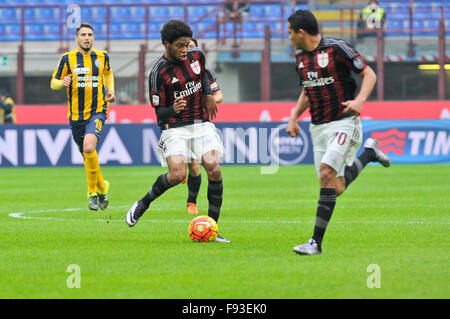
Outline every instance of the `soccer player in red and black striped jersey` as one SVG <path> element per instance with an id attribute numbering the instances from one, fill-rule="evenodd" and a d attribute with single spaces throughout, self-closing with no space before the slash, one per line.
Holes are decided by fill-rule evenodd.
<path id="1" fill-rule="evenodd" d="M 187 206 L 187 212 L 190 214 L 198 214 L 197 199 L 198 193 L 200 189 L 201 183 L 201 175 L 200 164 L 192 159 L 188 164 L 189 170 L 187 180 L 188 191 Z M 205 72 L 208 77 L 211 87 L 216 103 L 221 103 L 223 100 L 223 95 L 221 90 L 217 82 L 217 78 L 215 74 L 211 69 L 206 66 Z M 198 47 L 198 43 L 195 38 L 191 38 L 189 46 L 189 49 L 194 49 Z"/>
<path id="2" fill-rule="evenodd" d="M 321 254 L 322 250 L 322 241 L 336 203 L 336 197 L 343 193 L 348 186 L 359 174 L 368 162 L 376 161 L 387 167 L 391 165 L 388 157 L 378 149 L 376 140 L 367 139 L 363 153 L 356 159 L 356 154 L 362 143 L 362 129 L 359 115 L 365 102 L 370 95 L 376 82 L 376 76 L 373 70 L 364 63 L 357 50 L 342 40 L 333 38 L 323 37 L 319 33 L 317 20 L 311 12 L 306 10 L 297 10 L 288 19 L 288 31 L 290 40 L 297 50 L 296 56 L 297 62 L 296 67 L 303 89 L 288 123 L 287 132 L 293 137 L 301 133 L 297 120 L 302 113 L 308 109 L 311 114 L 311 122 L 310 129 L 313 146 L 315 167 L 320 180 L 320 195 L 317 208 L 316 219 L 313 236 L 306 244 L 295 246 L 292 250 L 301 255 Z M 358 94 L 356 95 L 357 85 L 351 75 L 351 71 L 362 77 L 362 83 Z"/>
<path id="3" fill-rule="evenodd" d="M 202 163 L 208 175 L 208 188 L 207 195 L 209 203 L 208 216 L 218 221 L 222 204 L 223 186 L 220 164 L 220 158 L 224 152 L 222 142 L 216 131 L 214 124 L 209 121 L 214 119 L 217 111 L 217 107 L 206 72 L 205 55 L 200 49 L 188 50 L 192 31 L 186 23 L 180 20 L 169 20 L 163 27 L 161 31 L 162 42 L 165 47 L 165 53 L 156 63 L 152 69 L 149 78 L 150 100 L 155 110 L 161 131 L 159 146 L 162 165 L 169 167 L 169 172 L 159 176 L 148 193 L 141 199 L 135 202 L 126 215 L 126 221 L 130 227 L 134 226 L 153 201 L 170 188 L 182 182 L 186 177 L 188 161 L 194 160 Z M 230 242 L 219 234 L 215 241 Z"/>

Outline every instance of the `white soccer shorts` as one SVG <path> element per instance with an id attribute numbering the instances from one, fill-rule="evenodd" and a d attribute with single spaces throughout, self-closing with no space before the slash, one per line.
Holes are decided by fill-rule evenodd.
<path id="1" fill-rule="evenodd" d="M 314 162 L 317 174 L 320 176 L 320 164 L 324 163 L 330 166 L 337 172 L 337 176 L 344 176 L 345 166 L 353 164 L 357 153 L 362 143 L 362 126 L 359 116 L 353 116 L 339 120 L 317 125 L 311 124 L 310 129 L 311 137 L 313 145 L 314 157 Z"/>
<path id="2" fill-rule="evenodd" d="M 162 131 L 159 142 L 159 151 L 161 164 L 163 167 L 167 167 L 167 158 L 173 155 L 184 155 L 189 163 L 192 160 L 201 163 L 204 154 L 212 150 L 218 151 L 221 158 L 224 154 L 224 148 L 220 136 L 217 134 L 215 125 L 210 122 L 205 122 L 174 128 L 172 128 Z"/>

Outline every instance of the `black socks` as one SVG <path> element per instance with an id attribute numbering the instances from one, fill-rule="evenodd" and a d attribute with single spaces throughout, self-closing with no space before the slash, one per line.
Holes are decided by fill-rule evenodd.
<path id="1" fill-rule="evenodd" d="M 358 175 L 359 175 L 362 170 L 369 162 L 374 160 L 375 155 L 373 150 L 371 149 L 366 148 L 361 155 L 357 158 L 355 160 L 351 166 L 346 166 L 344 173 L 344 174 L 346 185 L 347 188 L 353 180 L 354 181 Z"/>
<path id="2" fill-rule="evenodd" d="M 223 185 L 222 180 L 218 181 L 213 181 L 209 180 L 207 194 L 208 202 L 209 200 L 208 216 L 212 218 L 217 222 L 218 222 L 219 217 L 222 204 L 223 189 Z"/>
<path id="3" fill-rule="evenodd" d="M 151 202 L 160 196 L 168 189 L 172 187 L 169 183 L 167 179 L 167 173 L 159 176 L 153 185 L 151 189 L 141 200 L 142 204 L 144 205 L 146 209 L 148 208 Z"/>
<path id="4" fill-rule="evenodd" d="M 312 238 L 316 241 L 320 249 L 322 242 L 323 238 L 328 224 L 331 218 L 336 202 L 336 190 L 333 188 L 320 188 L 320 197 L 318 203 L 316 216 L 316 220 L 314 229 L 314 233 Z"/>
<path id="5" fill-rule="evenodd" d="M 188 197 L 187 202 L 196 204 L 196 202 L 199 191 L 201 184 L 201 174 L 197 176 L 194 176 L 188 175 L 187 185 L 188 187 Z"/>

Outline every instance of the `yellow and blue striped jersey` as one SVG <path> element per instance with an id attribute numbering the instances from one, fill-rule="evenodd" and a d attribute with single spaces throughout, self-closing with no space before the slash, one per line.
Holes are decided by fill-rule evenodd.
<path id="1" fill-rule="evenodd" d="M 68 109 L 68 113 L 67 117 L 72 121 L 88 120 L 92 115 L 102 112 L 107 113 L 109 103 L 106 101 L 107 89 L 104 76 L 111 71 L 109 57 L 106 51 L 94 50 L 89 54 L 83 54 L 76 49 L 62 55 L 58 64 L 52 75 L 54 79 L 62 80 L 68 75 L 72 74 L 72 83 L 67 87 Z"/>

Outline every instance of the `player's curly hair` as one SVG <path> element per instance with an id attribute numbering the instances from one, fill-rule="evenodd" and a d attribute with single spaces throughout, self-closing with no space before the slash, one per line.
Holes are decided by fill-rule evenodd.
<path id="1" fill-rule="evenodd" d="M 298 10 L 289 16 L 288 21 L 292 29 L 296 32 L 300 29 L 302 29 L 312 36 L 319 34 L 319 29 L 317 20 L 311 11 L 305 10 Z"/>
<path id="2" fill-rule="evenodd" d="M 164 24 L 162 29 L 161 32 L 160 30 L 162 43 L 166 41 L 170 43 L 172 43 L 177 39 L 181 37 L 192 37 L 193 33 L 191 29 L 188 24 L 181 20 L 170 20 Z"/>

